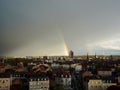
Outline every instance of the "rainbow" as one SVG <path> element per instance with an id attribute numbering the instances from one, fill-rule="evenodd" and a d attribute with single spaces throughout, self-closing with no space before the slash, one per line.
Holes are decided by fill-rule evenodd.
<path id="1" fill-rule="evenodd" d="M 65 55 L 68 56 L 69 54 L 69 49 L 66 42 L 65 41 L 64 37 L 63 39 L 64 45 Z"/>
<path id="2" fill-rule="evenodd" d="M 63 43 L 63 47 L 64 53 L 63 54 L 67 56 L 69 55 L 69 49 L 65 40 L 64 36 L 63 35 L 65 34 L 62 34 L 61 30 L 56 29 L 59 37 Z"/>

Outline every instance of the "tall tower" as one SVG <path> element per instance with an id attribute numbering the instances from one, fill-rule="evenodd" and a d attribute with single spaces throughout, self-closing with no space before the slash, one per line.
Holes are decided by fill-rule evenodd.
<path id="1" fill-rule="evenodd" d="M 86 59 L 89 60 L 89 54 L 87 52 L 87 56 Z"/>
<path id="2" fill-rule="evenodd" d="M 69 53 L 69 58 L 73 58 L 74 57 L 74 53 L 71 49 Z"/>

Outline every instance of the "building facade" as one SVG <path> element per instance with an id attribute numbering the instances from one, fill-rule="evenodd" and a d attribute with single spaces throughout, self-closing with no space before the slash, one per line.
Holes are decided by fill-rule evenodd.
<path id="1" fill-rule="evenodd" d="M 0 90 L 10 90 L 10 78 L 0 78 Z"/>
<path id="2" fill-rule="evenodd" d="M 49 90 L 49 79 L 47 78 L 30 78 L 29 85 L 29 90 Z"/>
<path id="3" fill-rule="evenodd" d="M 99 70 L 98 73 L 99 76 L 112 76 L 112 71 L 110 70 Z"/>
<path id="4" fill-rule="evenodd" d="M 110 82 L 106 82 L 106 83 L 101 80 L 89 80 L 88 85 L 88 90 L 106 90 L 109 86 L 116 85 L 117 85 L 117 83 L 113 83 L 109 81 Z"/>
<path id="5" fill-rule="evenodd" d="M 63 86 L 65 90 L 70 90 L 71 88 L 71 75 L 66 75 L 62 74 L 57 76 L 56 75 L 55 81 L 57 85 L 62 85 Z"/>

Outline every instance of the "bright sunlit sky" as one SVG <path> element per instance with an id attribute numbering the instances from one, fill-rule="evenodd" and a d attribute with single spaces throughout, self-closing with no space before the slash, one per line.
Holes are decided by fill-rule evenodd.
<path id="1" fill-rule="evenodd" d="M 15 56 L 32 56 L 53 55 L 67 55 L 67 51 L 69 50 L 73 50 L 76 56 L 77 55 L 83 55 L 87 53 L 92 54 L 110 54 L 119 55 L 120 53 L 120 0 L 0 0 L 0 55 Z"/>

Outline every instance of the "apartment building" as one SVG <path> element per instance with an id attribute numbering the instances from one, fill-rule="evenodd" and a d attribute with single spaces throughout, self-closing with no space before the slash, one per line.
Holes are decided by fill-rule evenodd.
<path id="1" fill-rule="evenodd" d="M 0 78 L 0 90 L 10 90 L 10 78 Z"/>
<path id="2" fill-rule="evenodd" d="M 105 82 L 102 80 L 101 79 L 97 80 L 93 79 L 94 80 L 89 80 L 88 85 L 88 90 L 106 90 L 109 86 L 116 85 L 118 84 L 116 83 L 112 83 L 112 82 L 108 80 L 109 81 Z"/>
<path id="3" fill-rule="evenodd" d="M 49 86 L 50 88 L 49 83 L 49 78 L 45 78 L 44 76 L 44 78 L 42 77 L 40 78 L 30 78 L 29 85 L 29 90 L 49 90 Z"/>

